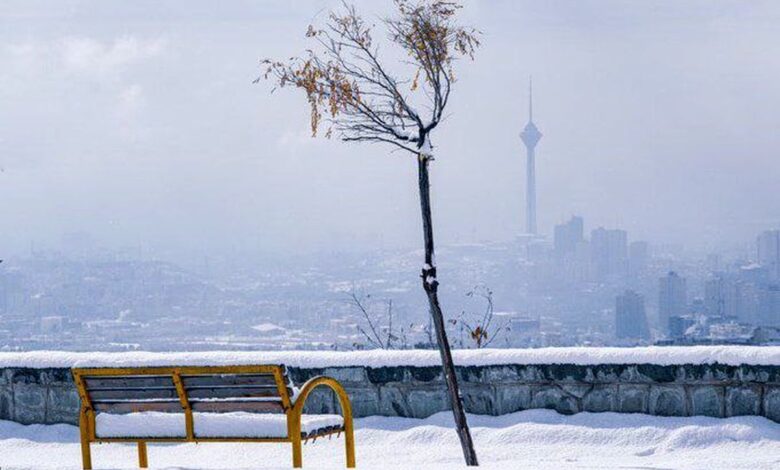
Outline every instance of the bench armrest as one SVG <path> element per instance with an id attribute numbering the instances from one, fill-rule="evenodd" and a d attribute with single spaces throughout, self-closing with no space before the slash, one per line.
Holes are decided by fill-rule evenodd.
<path id="1" fill-rule="evenodd" d="M 354 429 L 352 411 L 348 395 L 341 384 L 333 378 L 324 376 L 317 376 L 307 381 L 295 398 L 288 416 L 288 435 L 293 443 L 293 458 L 294 468 L 302 465 L 300 449 L 301 441 L 301 419 L 305 402 L 312 391 L 318 387 L 323 386 L 332 390 L 337 396 L 340 406 L 343 419 L 343 427 L 346 450 L 346 467 L 355 468 Z"/>
<path id="2" fill-rule="evenodd" d="M 305 402 L 312 391 L 318 387 L 323 386 L 332 390 L 336 395 L 338 399 L 345 425 L 349 422 L 351 428 L 352 416 L 351 406 L 348 395 L 341 384 L 333 378 L 324 376 L 317 376 L 307 381 L 303 386 L 295 398 L 293 406 L 292 412 L 298 416 L 302 415 Z"/>

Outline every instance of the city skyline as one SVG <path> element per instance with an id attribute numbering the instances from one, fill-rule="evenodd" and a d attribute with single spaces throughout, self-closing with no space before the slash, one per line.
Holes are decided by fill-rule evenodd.
<path id="1" fill-rule="evenodd" d="M 331 255 L 238 264 L 222 259 L 204 259 L 192 266 L 181 266 L 122 252 L 100 251 L 87 240 L 75 237 L 69 240 L 72 249 L 63 253 L 37 252 L 28 257 L 12 258 L 0 265 L 0 339 L 9 348 L 89 348 L 98 337 L 111 350 L 146 348 L 157 350 L 175 343 L 198 349 L 210 349 L 212 343 L 226 348 L 291 347 L 350 349 L 365 347 L 356 326 L 365 320 L 346 301 L 349 292 L 366 295 L 371 315 L 381 319 L 387 301 L 392 301 L 395 323 L 404 327 L 402 347 L 426 347 L 425 312 L 408 272 L 418 253 L 388 251 L 341 257 L 333 264 Z M 537 237 L 506 244 L 442 246 L 441 268 L 448 274 L 447 311 L 463 311 L 448 324 L 457 347 L 473 347 L 459 326 L 468 312 L 481 310 L 481 296 L 472 297 L 475 283 L 489 293 L 496 317 L 495 347 L 533 347 L 587 345 L 702 344 L 764 344 L 780 340 L 780 278 L 774 274 L 774 252 L 767 258 L 765 238 L 777 235 L 773 230 L 757 234 L 751 255 L 741 258 L 701 256 L 667 251 L 631 237 L 623 230 L 598 228 L 585 237 L 581 216 L 556 227 L 556 239 L 543 242 Z M 169 334 L 175 324 L 177 333 Z"/>

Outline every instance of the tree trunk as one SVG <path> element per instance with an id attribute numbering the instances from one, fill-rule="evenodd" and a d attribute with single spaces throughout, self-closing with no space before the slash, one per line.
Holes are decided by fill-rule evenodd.
<path id="1" fill-rule="evenodd" d="M 438 298 L 438 282 L 436 276 L 430 194 L 429 172 L 428 167 L 430 156 L 419 153 L 418 158 L 418 179 L 424 236 L 425 252 L 425 264 L 422 270 L 422 282 L 429 304 L 442 363 L 443 370 L 457 431 L 460 441 L 466 464 L 470 466 L 477 466 L 478 462 L 463 406 L 462 398 L 459 389 L 450 347 L 446 333 L 443 315 Z"/>

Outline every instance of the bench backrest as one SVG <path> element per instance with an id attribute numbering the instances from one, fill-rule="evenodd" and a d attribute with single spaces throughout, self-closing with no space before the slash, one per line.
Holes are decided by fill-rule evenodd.
<path id="1" fill-rule="evenodd" d="M 278 365 L 254 366 L 161 367 L 103 368 L 77 368 L 72 370 L 83 406 L 93 411 L 121 414 L 145 411 L 176 412 L 222 412 L 243 411 L 261 413 L 284 413 L 291 405 L 292 389 L 284 366 Z"/>

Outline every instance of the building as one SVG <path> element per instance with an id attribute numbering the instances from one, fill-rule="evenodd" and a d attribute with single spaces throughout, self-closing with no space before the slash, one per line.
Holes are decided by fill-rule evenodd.
<path id="1" fill-rule="evenodd" d="M 758 310 L 755 324 L 759 326 L 768 327 L 776 327 L 780 328 L 780 285 L 769 285 L 759 291 L 758 300 Z"/>
<path id="2" fill-rule="evenodd" d="M 780 230 L 768 230 L 760 234 L 757 238 L 757 260 L 760 265 L 766 268 L 770 276 L 776 279 L 780 279 Z"/>
<path id="3" fill-rule="evenodd" d="M 513 347 L 536 347 L 541 345 L 541 323 L 539 318 L 534 318 L 513 312 L 494 312 L 496 324 L 502 325 L 506 325 L 505 330 L 494 333 L 504 336 L 499 339 L 500 343 L 494 343 L 493 347 L 499 347 L 502 345 Z"/>
<path id="4" fill-rule="evenodd" d="M 649 251 L 650 251 L 648 242 L 644 241 L 634 241 L 629 246 L 629 270 L 631 274 L 635 276 L 642 272 L 647 268 L 649 261 Z"/>
<path id="5" fill-rule="evenodd" d="M 726 316 L 738 320 L 742 322 L 755 324 L 758 320 L 760 308 L 760 289 L 755 283 L 739 280 L 727 290 L 727 301 Z"/>
<path id="6" fill-rule="evenodd" d="M 627 241 L 627 232 L 619 229 L 609 230 L 599 227 L 591 232 L 590 251 L 591 249 L 591 265 L 594 279 L 598 281 L 602 281 L 620 278 L 625 276 L 627 272 L 628 254 Z"/>
<path id="7" fill-rule="evenodd" d="M 526 193 L 526 232 L 530 234 L 537 234 L 536 209 L 536 191 L 535 168 L 535 148 L 542 136 L 541 132 L 538 130 L 533 121 L 532 88 L 532 84 L 529 79 L 529 120 L 522 132 L 519 134 L 526 147 L 527 153 L 527 170 Z"/>
<path id="8" fill-rule="evenodd" d="M 725 317 L 727 304 L 727 282 L 722 275 L 718 274 L 705 281 L 704 311 L 707 316 L 712 317 Z"/>
<path id="9" fill-rule="evenodd" d="M 670 317 L 681 317 L 687 313 L 687 287 L 685 278 L 681 277 L 674 271 L 670 271 L 667 275 L 659 279 L 659 321 L 661 330 L 668 334 L 670 330 Z"/>
<path id="10" fill-rule="evenodd" d="M 631 290 L 627 290 L 623 295 L 619 295 L 616 299 L 615 320 L 615 334 L 617 339 L 629 339 L 648 340 L 650 336 L 645 308 L 645 304 L 643 296 Z"/>
<path id="11" fill-rule="evenodd" d="M 40 323 L 40 331 L 43 333 L 56 333 L 62 331 L 65 320 L 63 316 L 46 316 L 41 318 Z"/>
<path id="12" fill-rule="evenodd" d="M 570 220 L 564 223 L 555 226 L 554 231 L 554 249 L 556 254 L 561 258 L 571 256 L 576 252 L 577 248 L 583 241 L 583 235 L 584 225 L 583 218 L 578 216 L 572 216 Z"/>
<path id="13" fill-rule="evenodd" d="M 696 325 L 696 319 L 691 315 L 684 315 L 680 316 L 672 316 L 669 320 L 669 338 L 683 338 L 692 326 Z"/>

